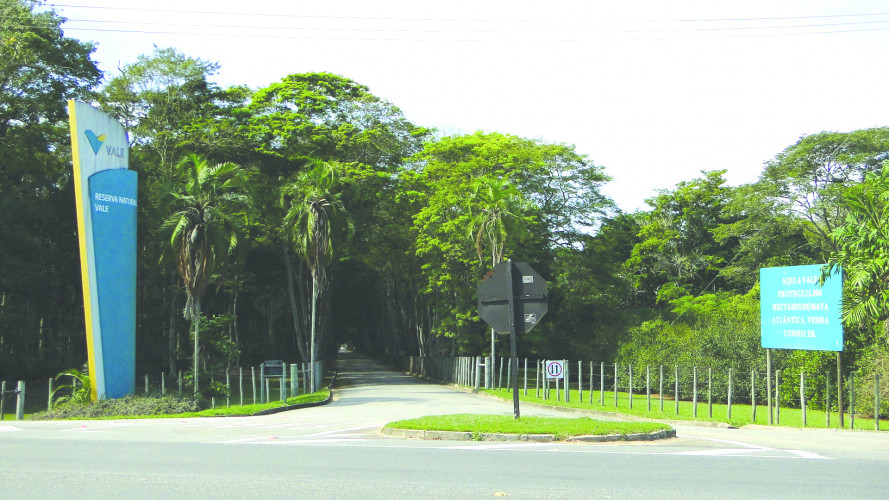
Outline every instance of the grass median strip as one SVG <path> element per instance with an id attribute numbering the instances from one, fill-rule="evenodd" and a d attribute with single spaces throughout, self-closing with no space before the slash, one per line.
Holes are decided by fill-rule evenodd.
<path id="1" fill-rule="evenodd" d="M 573 418 L 526 416 L 516 419 L 510 415 L 456 414 L 450 415 L 430 416 L 388 423 L 385 428 L 397 429 L 483 433 L 518 434 L 553 434 L 557 440 L 577 436 L 602 435 L 624 435 L 639 434 L 671 429 L 669 425 L 652 422 L 618 422 L 595 420 L 587 417 Z"/>

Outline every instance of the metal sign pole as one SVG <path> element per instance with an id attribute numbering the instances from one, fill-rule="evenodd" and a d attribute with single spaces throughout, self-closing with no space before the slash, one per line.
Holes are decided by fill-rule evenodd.
<path id="1" fill-rule="evenodd" d="M 514 415 L 515 419 L 520 419 L 520 414 L 519 399 L 517 371 L 517 358 L 516 331 L 519 324 L 524 325 L 524 319 L 520 324 L 516 316 L 513 275 L 513 264 L 511 260 L 506 269 L 507 297 L 510 316 L 510 346 L 511 354 L 510 363 L 513 368 L 512 372 L 512 376 Z"/>

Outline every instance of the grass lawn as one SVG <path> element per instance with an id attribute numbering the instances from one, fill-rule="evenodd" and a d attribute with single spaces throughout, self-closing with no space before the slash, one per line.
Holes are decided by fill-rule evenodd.
<path id="1" fill-rule="evenodd" d="M 582 403 L 577 390 L 572 390 L 570 396 L 571 402 L 558 401 L 552 389 L 549 399 L 538 398 L 534 389 L 529 388 L 527 396 L 520 387 L 519 393 L 521 401 L 551 405 L 625 414 L 661 420 L 688 420 L 722 422 L 737 427 L 750 424 L 768 425 L 768 408 L 764 402 L 756 406 L 756 418 L 753 420 L 753 407 L 749 404 L 732 404 L 730 418 L 727 404 L 714 402 L 712 406 L 712 418 L 705 394 L 703 400 L 699 399 L 697 406 L 697 416 L 694 415 L 694 402 L 679 400 L 677 415 L 675 400 L 663 400 L 663 412 L 660 400 L 656 395 L 652 395 L 650 412 L 646 394 L 634 394 L 631 407 L 628 393 L 618 392 L 617 406 L 615 406 L 614 391 L 605 391 L 603 406 L 600 391 L 594 391 L 591 405 L 588 391 L 584 391 Z M 788 427 L 803 427 L 802 412 L 800 408 L 786 408 L 781 406 L 779 420 L 772 424 Z M 806 428 L 827 428 L 827 412 L 820 410 L 807 409 Z M 854 429 L 875 430 L 874 419 L 856 414 Z M 513 395 L 510 389 L 479 391 L 501 398 L 511 400 Z M 839 428 L 839 414 L 835 411 L 830 414 L 830 428 Z M 880 420 L 880 430 L 889 430 L 889 420 Z M 845 428 L 849 429 L 851 421 L 849 413 L 845 413 L 844 420 Z"/>
<path id="2" fill-rule="evenodd" d="M 587 417 L 575 418 L 566 418 L 531 416 L 522 417 L 517 420 L 511 415 L 457 414 L 453 415 L 429 416 L 415 419 L 392 422 L 384 426 L 388 428 L 422 430 L 456 431 L 461 432 L 519 434 L 554 434 L 558 440 L 572 436 L 646 433 L 670 429 L 669 425 L 653 422 L 616 422 L 595 420 Z"/>
<path id="3" fill-rule="evenodd" d="M 194 412 L 175 414 L 139 417 L 142 418 L 182 418 L 197 417 L 220 416 L 249 416 L 264 410 L 276 408 L 284 406 L 314 403 L 324 401 L 328 398 L 330 393 L 328 389 L 322 389 L 317 392 L 288 398 L 285 404 L 279 401 L 262 404 L 234 405 L 227 407 L 220 407 Z"/>

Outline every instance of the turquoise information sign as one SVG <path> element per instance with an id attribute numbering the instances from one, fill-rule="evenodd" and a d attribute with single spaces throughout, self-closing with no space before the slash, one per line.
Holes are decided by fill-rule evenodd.
<path id="1" fill-rule="evenodd" d="M 822 287 L 820 283 L 822 264 L 760 269 L 761 304 L 761 344 L 763 348 L 838 351 L 842 351 L 843 335 L 841 316 L 842 294 L 842 273 L 838 272 L 828 277 Z"/>
<path id="2" fill-rule="evenodd" d="M 101 351 L 102 367 L 105 385 L 105 398 L 119 398 L 135 392 L 136 263 L 137 193 L 137 172 L 124 169 L 114 169 L 100 171 L 89 178 L 90 208 L 93 242 L 96 265 L 95 273 L 97 285 L 100 326 L 102 334 Z"/>

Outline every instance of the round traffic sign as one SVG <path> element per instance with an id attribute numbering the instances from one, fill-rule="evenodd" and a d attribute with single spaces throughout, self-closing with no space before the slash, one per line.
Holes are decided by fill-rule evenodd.
<path id="1" fill-rule="evenodd" d="M 564 371 L 563 362 L 561 361 L 547 361 L 545 368 L 547 378 L 552 379 L 562 379 Z"/>

